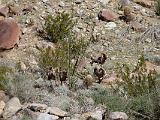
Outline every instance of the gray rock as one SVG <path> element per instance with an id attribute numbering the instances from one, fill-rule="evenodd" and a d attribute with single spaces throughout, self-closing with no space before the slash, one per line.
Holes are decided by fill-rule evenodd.
<path id="1" fill-rule="evenodd" d="M 109 116 L 109 119 L 112 120 L 120 120 L 118 119 L 123 120 L 128 120 L 128 117 L 126 113 L 122 112 L 111 112 Z"/>
<path id="2" fill-rule="evenodd" d="M 84 1 L 82 0 L 76 0 L 75 2 L 76 4 L 80 4 Z"/>
<path id="3" fill-rule="evenodd" d="M 47 113 L 61 117 L 63 117 L 67 116 L 67 112 L 64 111 L 56 107 L 50 107 L 47 109 Z"/>
<path id="4" fill-rule="evenodd" d="M 126 6 L 130 4 L 130 0 L 120 0 L 121 7 L 122 6 Z"/>
<path id="5" fill-rule="evenodd" d="M 32 103 L 32 104 L 27 105 L 27 108 L 30 109 L 34 111 L 39 111 L 37 112 L 42 111 L 43 111 L 47 109 L 47 105 L 45 104 Z"/>
<path id="6" fill-rule="evenodd" d="M 17 97 L 13 97 L 13 98 L 9 100 L 6 104 L 5 109 L 4 107 L 3 118 L 6 119 L 7 119 L 13 116 L 17 111 L 21 109 L 22 105 L 20 103 L 19 99 Z"/>
<path id="7" fill-rule="evenodd" d="M 115 28 L 117 27 L 115 26 L 117 26 L 115 22 L 109 22 L 105 25 L 106 29 L 111 30 Z"/>
<path id="8" fill-rule="evenodd" d="M 42 113 L 38 116 L 37 120 L 57 120 L 59 117 L 58 116 L 50 115 L 46 113 Z"/>

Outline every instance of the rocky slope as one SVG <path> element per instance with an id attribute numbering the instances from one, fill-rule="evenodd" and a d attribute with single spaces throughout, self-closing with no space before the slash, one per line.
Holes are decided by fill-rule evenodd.
<path id="1" fill-rule="evenodd" d="M 114 73 L 114 68 L 117 62 L 122 63 L 126 63 L 132 66 L 136 63 L 139 57 L 143 54 L 150 61 L 146 64 L 148 69 L 156 69 L 159 75 L 160 73 L 160 18 L 155 13 L 155 0 L 6 0 L 0 0 L 0 48 L 2 48 L 0 52 L 0 65 L 12 68 L 15 73 L 14 76 L 7 76 L 11 82 L 10 95 L 6 95 L 2 90 L 0 93 L 0 111 L 1 119 L 12 120 L 18 120 L 23 118 L 23 115 L 28 115 L 34 119 L 39 120 L 55 120 L 59 119 L 72 120 L 92 120 L 96 119 L 97 120 L 108 119 L 115 120 L 124 117 L 121 119 L 128 119 L 128 117 L 125 113 L 119 112 L 112 113 L 105 118 L 104 118 L 106 111 L 106 106 L 100 105 L 95 105 L 94 101 L 90 95 L 98 89 L 105 89 L 109 83 L 115 80 L 116 76 Z M 93 42 L 87 47 L 86 53 L 84 53 L 84 57 L 79 64 L 79 71 L 83 73 L 88 73 L 93 75 L 93 69 L 97 64 L 90 65 L 91 57 L 96 58 L 104 52 L 107 56 L 106 62 L 102 65 L 105 72 L 105 76 L 103 79 L 101 84 L 93 83 L 87 90 L 85 87 L 82 79 L 77 78 L 76 84 L 77 88 L 76 92 L 69 90 L 67 83 L 62 85 L 51 82 L 42 76 L 42 70 L 39 64 L 40 51 L 49 47 L 54 48 L 55 45 L 38 35 L 38 31 L 42 30 L 42 25 L 43 27 L 45 17 L 49 14 L 55 16 L 64 11 L 73 15 L 73 20 L 77 21 L 73 31 L 77 36 L 77 38 L 85 37 L 83 38 L 87 40 L 92 38 Z M 4 35 L 3 26 L 1 21 L 7 20 L 11 18 L 15 20 L 21 30 L 21 34 L 19 39 L 19 31 L 15 32 L 17 28 L 15 26 L 13 30 L 7 26 L 5 30 L 15 34 L 9 38 L 4 38 L 10 36 L 10 33 Z M 19 100 L 25 101 L 22 106 Z"/>

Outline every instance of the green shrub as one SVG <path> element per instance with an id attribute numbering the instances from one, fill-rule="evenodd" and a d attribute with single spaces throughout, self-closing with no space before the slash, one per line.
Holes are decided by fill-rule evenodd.
<path id="1" fill-rule="evenodd" d="M 55 43 L 57 43 L 59 41 L 63 40 L 69 36 L 70 36 L 71 31 L 74 25 L 74 23 L 71 18 L 69 14 L 63 12 L 61 13 L 54 18 L 50 15 L 48 15 L 45 21 L 45 24 L 43 29 L 49 40 Z"/>
<path id="2" fill-rule="evenodd" d="M 156 0 L 156 14 L 160 16 L 160 0 Z"/>
<path id="3" fill-rule="evenodd" d="M 74 76 L 76 71 L 76 67 L 79 60 L 82 56 L 87 48 L 88 42 L 86 41 L 82 38 L 78 39 L 73 33 L 71 30 L 72 30 L 75 24 L 71 18 L 70 15 L 63 12 L 62 12 L 54 18 L 52 16 L 48 16 L 45 22 L 44 29 L 45 32 L 48 37 L 52 42 L 56 43 L 56 49 L 52 51 L 49 47 L 47 50 L 43 50 L 41 53 L 39 60 L 41 65 L 44 68 L 50 67 L 66 70 L 68 75 L 70 89 L 71 88 L 73 87 L 75 82 L 74 80 Z M 74 59 L 77 62 L 73 63 L 70 61 Z"/>
<path id="4" fill-rule="evenodd" d="M 129 96 L 134 97 L 140 96 L 144 94 L 148 94 L 151 93 L 153 87 L 155 87 L 156 81 L 156 71 L 151 71 L 147 72 L 145 61 L 143 56 L 141 57 L 140 57 L 137 64 L 133 70 L 130 69 L 127 64 L 123 64 L 122 66 L 118 65 L 117 74 L 118 77 L 122 79 L 122 81 L 117 81 L 117 90 L 122 93 L 121 94 L 125 96 L 125 95 Z"/>
<path id="5" fill-rule="evenodd" d="M 160 101 L 158 88 L 157 81 L 157 75 L 155 70 L 153 70 L 147 71 L 144 57 L 142 55 L 139 59 L 137 64 L 133 70 L 132 70 L 127 66 L 129 65 L 124 64 L 121 66 L 119 66 L 117 71 L 118 77 L 122 79 L 122 81 L 117 81 L 116 87 L 114 87 L 112 88 L 122 96 L 126 96 L 128 100 L 128 106 L 127 106 L 130 111 L 134 111 L 138 117 L 135 118 L 139 120 L 139 115 L 143 120 L 144 118 L 148 120 L 152 119 L 154 120 L 158 120 L 160 115 Z"/>

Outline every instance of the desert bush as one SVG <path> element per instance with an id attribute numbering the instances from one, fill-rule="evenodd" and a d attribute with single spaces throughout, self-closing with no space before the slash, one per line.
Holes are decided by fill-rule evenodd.
<path id="1" fill-rule="evenodd" d="M 69 36 L 70 36 L 71 31 L 74 25 L 74 23 L 71 18 L 69 14 L 63 12 L 61 13 L 54 18 L 50 15 L 47 16 L 45 20 L 45 24 L 43 28 L 45 33 L 46 34 L 48 39 L 53 42 L 56 43 L 59 41 L 63 40 Z"/>
<path id="2" fill-rule="evenodd" d="M 156 0 L 156 14 L 159 15 L 160 15 L 160 0 Z"/>
<path id="3" fill-rule="evenodd" d="M 100 104 L 105 105 L 107 109 L 108 112 L 119 111 L 124 111 L 125 113 L 126 106 L 125 108 L 126 104 L 125 99 L 122 98 L 115 94 L 113 94 L 112 90 L 108 89 L 99 89 L 93 93 L 92 96 L 93 99 L 96 105 L 97 103 L 97 105 Z"/>
<path id="4" fill-rule="evenodd" d="M 130 69 L 127 64 L 123 64 L 122 66 L 118 65 L 117 72 L 117 76 L 122 79 L 122 81 L 118 81 L 117 79 L 117 88 L 114 90 L 118 89 L 117 90 L 122 93 L 119 93 L 124 96 L 130 96 L 135 97 L 140 96 L 144 94 L 148 94 L 151 93 L 153 87 L 155 87 L 156 79 L 156 71 L 154 70 L 147 71 L 144 57 L 142 57 L 144 56 L 140 57 L 137 64 L 133 70 Z"/>
<path id="5" fill-rule="evenodd" d="M 133 70 L 132 70 L 127 66 L 129 65 L 123 64 L 123 65 L 118 67 L 117 72 L 118 75 L 117 76 L 122 79 L 121 81 L 117 81 L 117 83 L 113 88 L 119 95 L 127 97 L 128 103 L 127 110 L 128 108 L 131 112 L 132 110 L 137 114 L 144 119 L 144 118 L 148 120 L 149 119 L 157 120 L 159 119 L 160 111 L 160 101 L 158 88 L 157 83 L 157 75 L 155 70 L 150 70 L 149 72 L 146 68 L 145 60 L 143 56 L 142 55 L 139 59 L 137 64 Z"/>
<path id="6" fill-rule="evenodd" d="M 13 73 L 15 74 L 8 74 L 10 75 L 6 76 L 6 79 L 4 83 L 3 81 L 4 89 L 6 90 L 7 94 L 11 95 L 9 96 L 14 96 L 18 97 L 21 101 L 22 102 L 29 102 L 34 96 L 35 98 L 35 94 L 33 86 L 33 82 L 32 78 L 33 79 L 31 75 L 27 74 L 23 75 L 25 74 Z"/>
<path id="7" fill-rule="evenodd" d="M 45 23 L 44 28 L 44 30 L 46 34 L 51 41 L 56 43 L 56 47 L 54 51 L 53 51 L 49 48 L 46 50 L 44 50 L 42 51 L 39 59 L 40 59 L 40 63 L 43 67 L 44 68 L 51 67 L 56 68 L 67 71 L 69 81 L 69 85 L 71 89 L 72 88 L 75 82 L 74 81 L 74 76 L 77 64 L 79 60 L 84 53 L 88 44 L 89 43 L 82 38 L 78 39 L 72 31 L 73 27 L 75 24 L 71 18 L 70 15 L 63 12 L 62 12 L 54 18 L 52 16 L 48 16 Z M 73 60 L 76 62 L 71 62 L 71 60 Z"/>

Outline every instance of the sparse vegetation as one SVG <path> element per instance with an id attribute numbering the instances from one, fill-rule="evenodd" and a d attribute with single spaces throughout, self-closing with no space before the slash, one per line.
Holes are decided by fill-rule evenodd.
<path id="1" fill-rule="evenodd" d="M 156 0 L 156 14 L 160 16 L 160 0 Z"/>
<path id="2" fill-rule="evenodd" d="M 10 96 L 14 96 L 18 97 L 21 101 L 22 102 L 27 102 L 33 98 L 34 96 L 35 98 L 35 92 L 32 91 L 34 90 L 33 85 L 32 76 L 25 74 L 27 75 L 19 75 L 15 73 L 13 74 L 9 74 L 6 78 L 5 82 L 3 84 L 6 91 Z"/>
<path id="3" fill-rule="evenodd" d="M 4 90 L 5 88 L 4 84 L 6 81 L 6 74 L 12 72 L 12 69 L 8 67 L 4 66 L 1 66 L 0 69 L 0 90 Z"/>
<path id="4" fill-rule="evenodd" d="M 63 12 L 59 15 L 57 15 L 54 19 L 52 16 L 48 16 L 45 23 L 44 30 L 47 34 L 48 37 L 51 41 L 56 43 L 56 49 L 54 50 L 52 50 L 49 48 L 41 52 L 43 53 L 40 56 L 40 64 L 45 68 L 52 66 L 53 68 L 57 68 L 62 70 L 66 70 L 68 75 L 69 83 L 70 88 L 72 88 L 74 84 L 73 77 L 71 76 L 74 76 L 77 63 L 84 52 L 87 46 L 87 42 L 82 38 L 81 38 L 78 40 L 71 30 L 73 29 L 74 23 L 71 18 L 70 15 Z M 72 63 L 71 60 L 74 60 L 75 62 L 76 63 Z"/>

